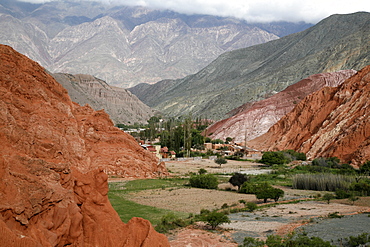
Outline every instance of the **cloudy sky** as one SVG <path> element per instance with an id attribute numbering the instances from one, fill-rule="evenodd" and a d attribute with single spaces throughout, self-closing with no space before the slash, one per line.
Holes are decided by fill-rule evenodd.
<path id="1" fill-rule="evenodd" d="M 326 17 L 333 14 L 342 14 L 351 13 L 359 11 L 363 11 L 370 12 L 370 0 L 87 0 L 103 2 L 110 4 L 135 5 L 145 6 L 150 8 L 161 9 L 169 9 L 178 12 L 188 14 L 205 14 L 223 16 L 225 17 L 230 16 L 243 19 L 253 22 L 288 21 L 298 22 L 303 21 L 312 23 L 316 23 Z M 21 0 L 27 2 L 42 3 L 52 1 L 65 1 L 63 0 Z"/>

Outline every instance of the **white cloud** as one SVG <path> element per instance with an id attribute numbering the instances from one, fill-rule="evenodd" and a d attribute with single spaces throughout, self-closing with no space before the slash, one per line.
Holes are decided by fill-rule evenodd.
<path id="1" fill-rule="evenodd" d="M 342 14 L 351 13 L 359 11 L 363 11 L 370 12 L 370 1 L 366 0 L 308 0 L 304 1 L 300 0 L 214 0 L 88 0 L 103 2 L 109 4 L 134 5 L 147 6 L 145 7 L 160 9 L 169 9 L 178 12 L 188 14 L 205 14 L 223 16 L 230 16 L 240 18 L 252 22 L 287 21 L 292 21 L 296 22 L 301 21 L 315 23 L 332 14 Z M 53 1 L 53 0 L 21 0 L 28 2 L 41 3 Z M 54 0 L 56 1 L 65 1 L 63 0 Z"/>

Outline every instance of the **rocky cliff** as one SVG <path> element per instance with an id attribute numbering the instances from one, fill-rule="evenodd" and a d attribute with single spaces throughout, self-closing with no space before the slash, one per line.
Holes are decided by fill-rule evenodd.
<path id="1" fill-rule="evenodd" d="M 233 110 L 233 116 L 215 123 L 208 128 L 207 131 L 212 139 L 221 139 L 225 140 L 228 137 L 232 137 L 235 142 L 243 143 L 259 136 L 267 132 L 271 126 L 293 109 L 296 104 L 297 104 L 308 95 L 324 87 L 334 87 L 340 85 L 357 71 L 352 70 L 343 70 L 343 71 L 328 73 L 316 74 L 308 77 L 288 87 L 284 90 L 264 100 L 243 105 Z"/>
<path id="2" fill-rule="evenodd" d="M 95 110 L 99 110 L 104 109 L 115 123 L 129 124 L 140 123 L 145 123 L 154 114 L 153 110 L 142 102 L 134 95 L 129 91 L 122 88 L 114 87 L 109 85 L 104 81 L 90 75 L 85 75 L 79 74 L 75 75 L 58 73 L 52 75 L 67 91 L 73 102 L 83 105 L 87 104 Z"/>
<path id="3" fill-rule="evenodd" d="M 307 30 L 293 34 L 262 44 L 225 53 L 221 55 L 206 67 L 193 75 L 177 80 L 164 90 L 155 93 L 152 86 L 148 88 L 138 96 L 145 104 L 170 116 L 179 116 L 191 113 L 195 117 L 200 116 L 216 120 L 226 119 L 228 112 L 244 104 L 264 99 L 267 95 L 284 90 L 287 86 L 291 85 L 313 74 L 332 72 L 348 69 L 359 70 L 370 63 L 370 47 L 369 43 L 370 37 L 370 13 L 360 12 L 346 15 L 333 15 L 323 20 Z M 147 99 L 143 97 L 149 90 L 157 97 Z"/>
<path id="4" fill-rule="evenodd" d="M 341 85 L 337 87 L 326 87 L 308 96 L 303 100 L 289 113 L 274 125 L 270 129 L 267 133 L 249 142 L 248 145 L 259 149 L 270 150 L 276 150 L 293 149 L 307 154 L 308 158 L 312 159 L 318 157 L 337 157 L 346 162 L 350 162 L 355 165 L 361 164 L 370 159 L 370 107 L 369 103 L 370 91 L 370 66 L 367 66 L 346 81 Z"/>
<path id="5" fill-rule="evenodd" d="M 6 46 L 0 45 L 0 230 L 0 246 L 120 246 L 169 246 L 166 237 L 155 232 L 149 222 L 135 217 L 127 224 L 123 223 L 112 207 L 107 196 L 108 189 L 107 174 L 125 177 L 157 177 L 167 172 L 163 164 L 159 164 L 157 159 L 138 145 L 133 138 L 113 126 L 112 122 L 104 111 L 95 111 L 87 106 L 83 107 L 71 101 L 65 89 L 59 84 L 36 63 Z"/>

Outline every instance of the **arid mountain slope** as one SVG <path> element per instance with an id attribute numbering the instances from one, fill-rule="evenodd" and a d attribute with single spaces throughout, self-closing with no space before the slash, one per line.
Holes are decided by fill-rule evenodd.
<path id="1" fill-rule="evenodd" d="M 104 111 L 94 111 L 88 106 L 83 107 L 71 101 L 66 90 L 51 77 L 41 66 L 7 46 L 0 45 L 0 230 L 0 246 L 120 246 L 169 246 L 166 237 L 154 231 L 150 223 L 144 219 L 134 218 L 127 224 L 123 223 L 112 207 L 107 196 L 108 189 L 107 174 L 125 177 L 147 177 L 152 178 L 168 173 L 163 164 L 159 164 L 157 159 L 137 144 L 133 138 L 113 126 L 112 122 Z"/>
<path id="2" fill-rule="evenodd" d="M 51 74 L 63 87 L 67 89 L 69 95 L 73 101 L 81 105 L 87 104 L 95 110 L 99 110 L 104 109 L 115 123 L 129 124 L 140 123 L 145 123 L 154 114 L 153 110 L 142 102 L 134 95 L 129 91 L 121 88 L 110 86 L 104 81 L 90 75 L 85 75 L 79 74 L 75 75 L 58 73 L 59 74 Z"/>
<path id="3" fill-rule="evenodd" d="M 139 99 L 149 106 L 171 116 L 178 116 L 190 113 L 195 117 L 200 116 L 218 120 L 226 118 L 228 112 L 246 103 L 265 99 L 267 95 L 284 90 L 288 86 L 293 84 L 311 75 L 349 69 L 359 70 L 370 63 L 370 13 L 360 12 L 354 14 L 330 16 L 312 27 L 299 33 L 293 34 L 262 44 L 225 53 L 221 55 L 209 65 L 197 73 L 176 81 L 164 90 L 156 92 L 150 87 L 140 94 L 136 92 Z M 150 91 L 157 96 L 147 100 L 140 95 L 145 95 Z"/>
<path id="4" fill-rule="evenodd" d="M 352 75 L 357 72 L 353 70 L 345 70 L 337 72 L 312 75 L 288 87 L 284 90 L 266 99 L 250 104 L 244 105 L 234 110 L 236 112 L 240 111 L 233 116 L 215 123 L 207 129 L 207 133 L 213 133 L 209 136 L 213 139 L 222 139 L 224 140 L 228 137 L 232 137 L 235 142 L 241 143 L 255 138 L 267 132 L 271 126 L 293 109 L 296 104 L 298 103 L 308 95 L 324 87 L 334 87 L 341 84 Z"/>
<path id="5" fill-rule="evenodd" d="M 173 79 L 180 78 L 198 71 L 207 65 L 219 55 L 225 52 L 258 44 L 273 40 L 287 34 L 303 30 L 313 25 L 302 23 L 283 23 L 249 24 L 244 21 L 235 19 L 201 15 L 185 15 L 169 11 L 162 11 L 139 7 L 117 6 L 110 0 L 108 5 L 98 1 L 47 1 L 42 4 L 26 4 L 16 1 L 0 0 L 0 43 L 12 46 L 18 51 L 36 61 L 53 73 L 89 74 L 102 79 L 111 85 L 126 87 L 131 87 L 139 83 L 154 83 L 163 79 Z"/>
<path id="6" fill-rule="evenodd" d="M 356 74 L 337 87 L 326 87 L 308 96 L 303 100 L 289 113 L 274 125 L 270 129 L 267 133 L 249 142 L 248 145 L 259 149 L 268 150 L 276 150 L 293 149 L 302 152 L 307 153 L 308 158 L 325 157 L 332 157 L 336 156 L 345 162 L 351 162 L 356 165 L 363 163 L 370 158 L 370 104 L 369 100 L 370 96 L 370 66 L 367 66 Z"/>

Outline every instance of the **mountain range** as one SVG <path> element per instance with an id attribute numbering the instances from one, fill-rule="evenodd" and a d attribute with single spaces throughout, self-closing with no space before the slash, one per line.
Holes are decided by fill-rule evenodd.
<path id="1" fill-rule="evenodd" d="M 312 24 L 279 22 L 263 24 L 252 24 L 236 19 L 202 15 L 185 15 L 170 11 L 161 11 L 138 7 L 117 6 L 90 1 L 53 1 L 40 4 L 33 4 L 10 0 L 0 0 L 0 43 L 9 45 L 34 60 L 53 73 L 89 74 L 102 79 L 111 85 L 123 87 L 132 87 L 139 83 L 154 83 L 163 79 L 176 79 L 195 73 L 207 65 L 219 55 L 225 52 L 258 44 L 273 40 L 285 35 L 306 29 Z"/>
<path id="2" fill-rule="evenodd" d="M 135 94 L 145 103 L 169 116 L 177 116 L 188 114 L 219 120 L 230 116 L 235 108 L 247 103 L 251 103 L 262 100 L 311 75 L 349 69 L 359 70 L 370 63 L 370 13 L 364 12 L 331 16 L 304 31 L 286 36 L 266 43 L 224 53 L 203 69 L 197 73 L 178 80 L 163 80 L 154 85 L 142 84 L 136 86 L 128 90 Z"/>

